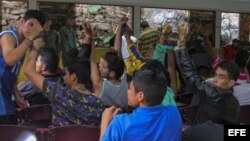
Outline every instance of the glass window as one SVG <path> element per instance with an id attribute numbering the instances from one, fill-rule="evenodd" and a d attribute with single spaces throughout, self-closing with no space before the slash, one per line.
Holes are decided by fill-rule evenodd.
<path id="1" fill-rule="evenodd" d="M 221 18 L 222 16 L 221 23 L 221 45 L 224 46 L 227 44 L 231 43 L 231 41 L 235 38 L 239 38 L 239 18 L 240 14 L 238 13 L 222 13 Z"/>
<path id="2" fill-rule="evenodd" d="M 90 22 L 92 26 L 97 26 L 99 30 L 97 39 L 96 37 L 95 40 L 95 46 L 98 47 L 108 47 L 113 46 L 112 44 L 112 40 L 115 34 L 114 34 L 117 28 L 118 24 L 119 21 L 122 16 L 128 16 L 129 20 L 128 23 L 131 28 L 132 28 L 132 21 L 131 21 L 133 13 L 133 7 L 121 6 L 98 5 L 81 4 L 67 3 L 45 2 L 39 2 L 38 5 L 39 9 L 46 13 L 47 14 L 53 19 L 54 19 L 54 24 L 56 24 L 55 28 L 59 29 L 61 26 L 65 24 L 65 18 L 67 14 L 73 14 L 75 17 L 75 24 L 74 28 L 79 42 L 80 44 L 84 36 L 83 31 L 82 24 L 84 20 L 86 20 Z"/>
<path id="3" fill-rule="evenodd" d="M 215 11 L 210 11 L 190 10 L 170 9 L 149 8 L 142 8 L 141 11 L 141 21 L 145 20 L 149 22 L 150 27 L 157 29 L 160 31 L 165 24 L 169 24 L 173 27 L 173 32 L 178 32 L 177 29 L 177 25 L 182 22 L 187 22 L 195 26 L 197 35 L 203 34 L 204 35 L 206 33 L 213 47 L 215 43 Z"/>
<path id="4" fill-rule="evenodd" d="M 141 21 L 146 21 L 149 23 L 150 27 L 156 29 L 161 30 L 162 28 L 165 24 L 169 24 L 171 25 L 174 32 L 177 32 L 177 25 L 182 22 L 187 21 L 187 20 L 189 17 L 189 11 L 187 10 L 169 9 L 150 8 L 149 8 L 142 8 L 141 11 Z"/>

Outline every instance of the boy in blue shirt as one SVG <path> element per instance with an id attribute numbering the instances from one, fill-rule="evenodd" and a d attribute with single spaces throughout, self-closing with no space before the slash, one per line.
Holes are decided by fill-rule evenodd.
<path id="1" fill-rule="evenodd" d="M 136 72 L 130 85 L 128 89 L 128 105 L 136 109 L 130 114 L 124 113 L 125 114 L 114 115 L 121 111 L 121 109 L 113 106 L 106 109 L 103 113 L 101 127 L 101 141 L 111 141 L 115 140 L 124 141 L 129 141 L 133 140 L 140 141 L 148 140 L 153 141 L 160 141 L 164 140 L 173 141 L 177 141 L 181 140 L 181 133 L 182 123 L 180 115 L 176 107 L 174 106 L 162 106 L 161 104 L 166 92 L 167 84 L 167 80 L 166 76 L 163 71 L 158 71 L 151 69 L 143 69 Z"/>

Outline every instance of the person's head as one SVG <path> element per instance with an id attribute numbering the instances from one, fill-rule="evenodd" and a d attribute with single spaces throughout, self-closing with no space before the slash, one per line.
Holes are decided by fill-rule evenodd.
<path id="1" fill-rule="evenodd" d="M 59 59 L 57 54 L 53 48 L 44 47 L 44 49 L 43 47 L 39 53 L 38 57 L 36 61 L 36 70 L 37 72 L 42 74 L 47 72 L 52 73 L 56 73 L 57 69 L 58 69 Z"/>
<path id="2" fill-rule="evenodd" d="M 198 74 L 205 80 L 211 77 L 212 75 L 212 69 L 211 69 L 208 67 L 204 65 L 202 65 L 198 67 L 197 70 Z"/>
<path id="3" fill-rule="evenodd" d="M 110 51 L 102 55 L 101 59 L 100 57 L 99 69 L 101 77 L 109 79 L 114 79 L 119 80 L 122 75 L 124 71 L 125 66 L 124 65 L 124 61 L 119 57 L 118 56 L 116 52 Z"/>
<path id="4" fill-rule="evenodd" d="M 122 26 L 122 35 L 126 35 L 131 36 L 132 35 L 132 31 L 130 27 L 126 24 Z"/>
<path id="5" fill-rule="evenodd" d="M 66 25 L 70 27 L 73 27 L 75 23 L 75 17 L 72 15 L 67 15 L 66 18 Z"/>
<path id="6" fill-rule="evenodd" d="M 235 56 L 235 63 L 241 68 L 239 69 L 244 69 L 247 61 L 249 57 L 249 55 L 248 51 L 247 51 L 243 49 L 242 49 L 238 51 Z"/>
<path id="7" fill-rule="evenodd" d="M 218 67 L 215 72 L 215 74 L 213 80 L 213 85 L 217 87 L 225 89 L 229 89 L 233 87 L 235 84 L 239 76 L 240 72 L 239 66 L 236 64 L 232 62 L 227 61 L 223 61 L 219 63 Z"/>
<path id="8" fill-rule="evenodd" d="M 90 69 L 90 64 L 88 60 L 81 60 L 81 62 L 76 62 L 71 64 L 65 68 L 65 73 L 63 77 L 64 82 L 70 89 L 73 85 L 78 84 L 85 84 L 83 85 L 89 84 L 90 80 L 91 81 L 90 76 L 91 72 Z"/>
<path id="9" fill-rule="evenodd" d="M 53 22 L 51 18 L 50 20 L 49 16 L 46 20 L 46 21 L 43 27 L 45 28 L 43 29 L 47 31 L 51 29 L 51 26 Z"/>
<path id="10" fill-rule="evenodd" d="M 237 39 L 233 39 L 232 41 L 232 45 L 235 47 L 238 47 L 240 43 L 241 42 Z"/>
<path id="11" fill-rule="evenodd" d="M 170 85 L 170 78 L 169 73 L 164 67 L 161 62 L 160 62 L 156 60 L 148 59 L 150 60 L 147 60 L 143 66 L 142 65 L 141 70 L 146 69 L 148 69 L 160 74 L 161 73 L 163 73 L 164 74 L 167 81 L 165 82 L 167 82 L 166 87 Z"/>
<path id="12" fill-rule="evenodd" d="M 140 25 L 141 28 L 144 29 L 149 27 L 149 25 L 147 21 L 142 21 Z"/>
<path id="13" fill-rule="evenodd" d="M 152 106 L 155 106 L 161 104 L 166 93 L 167 87 L 166 88 L 167 81 L 163 72 L 164 71 L 160 71 L 161 73 L 158 72 L 150 69 L 142 69 L 138 71 L 137 71 L 134 76 L 133 79 L 130 84 L 128 90 L 128 105 L 132 107 Z"/>
<path id="14" fill-rule="evenodd" d="M 31 31 L 29 30 L 32 30 L 32 27 L 35 26 L 33 25 L 37 23 L 41 25 L 41 27 L 43 27 L 45 23 L 46 19 L 44 14 L 41 11 L 37 10 L 29 10 L 23 15 L 25 16 L 21 19 L 20 23 L 21 21 L 22 26 L 22 30 L 25 37 L 28 36 Z"/>

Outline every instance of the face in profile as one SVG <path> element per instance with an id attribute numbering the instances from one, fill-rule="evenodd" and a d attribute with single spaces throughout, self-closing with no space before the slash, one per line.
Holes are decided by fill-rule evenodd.
<path id="1" fill-rule="evenodd" d="M 45 65 L 42 61 L 42 59 L 40 55 L 39 55 L 36 61 L 36 72 L 40 73 L 41 74 L 45 67 Z"/>
<path id="2" fill-rule="evenodd" d="M 128 95 L 128 105 L 132 107 L 138 107 L 139 105 L 139 103 L 137 99 L 137 94 L 135 90 L 134 83 L 132 80 L 131 83 L 130 82 L 129 87 L 127 91 Z"/>
<path id="3" fill-rule="evenodd" d="M 109 78 L 109 73 L 108 64 L 106 60 L 101 57 L 100 60 L 99 67 L 99 71 L 102 78 Z"/>

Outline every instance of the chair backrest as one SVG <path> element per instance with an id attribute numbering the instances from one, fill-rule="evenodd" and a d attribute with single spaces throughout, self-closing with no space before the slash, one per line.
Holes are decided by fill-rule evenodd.
<path id="1" fill-rule="evenodd" d="M 245 106 L 240 106 L 240 122 L 247 125 L 250 125 L 250 105 L 243 105 Z"/>
<path id="2" fill-rule="evenodd" d="M 36 139 L 37 141 L 37 133 L 36 133 L 35 129 L 29 127 L 13 125 L 0 125 L 0 140 L 3 141 L 26 141 L 31 140 L 31 139 L 35 141 Z"/>
<path id="3" fill-rule="evenodd" d="M 48 140 L 51 141 L 97 141 L 99 140 L 100 128 L 98 127 L 92 126 L 74 125 L 68 125 L 70 126 L 66 126 L 51 128 L 49 131 Z"/>
<path id="4" fill-rule="evenodd" d="M 52 117 L 52 108 L 50 104 L 44 104 L 42 105 L 34 105 L 29 107 L 22 111 L 22 116 L 24 115 L 23 120 L 24 122 L 21 123 L 21 125 L 29 126 L 35 128 L 45 128 L 51 125 Z"/>
<path id="5" fill-rule="evenodd" d="M 27 108 L 27 116 L 29 119 L 30 120 L 35 121 L 40 120 L 51 119 L 52 117 L 52 108 L 50 104 L 45 104 L 41 105 L 34 105 Z"/>

